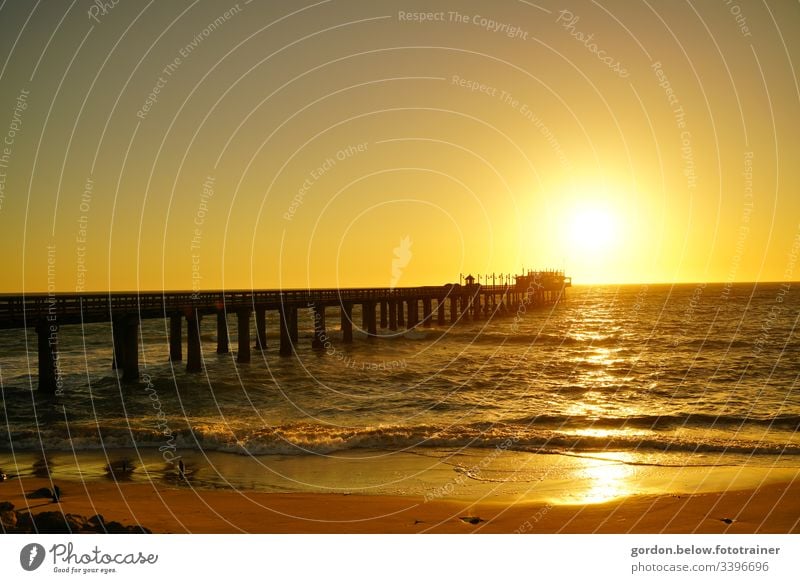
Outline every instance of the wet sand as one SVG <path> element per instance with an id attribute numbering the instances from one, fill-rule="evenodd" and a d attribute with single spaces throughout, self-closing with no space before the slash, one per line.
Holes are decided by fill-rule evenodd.
<path id="1" fill-rule="evenodd" d="M 145 526 L 157 533 L 575 533 L 800 533 L 800 480 L 768 484 L 756 488 L 691 494 L 634 495 L 603 503 L 570 505 L 545 503 L 512 496 L 477 502 L 441 499 L 428 501 L 418 496 L 361 495 L 302 493 L 274 493 L 239 490 L 205 490 L 173 487 L 159 483 L 141 483 L 102 481 L 57 481 L 63 493 L 61 502 L 26 498 L 26 493 L 52 486 L 49 479 L 23 476 L 0 484 L 0 500 L 13 502 L 17 511 L 28 509 L 34 513 L 57 510 L 87 516 L 102 514 L 106 520 Z"/>

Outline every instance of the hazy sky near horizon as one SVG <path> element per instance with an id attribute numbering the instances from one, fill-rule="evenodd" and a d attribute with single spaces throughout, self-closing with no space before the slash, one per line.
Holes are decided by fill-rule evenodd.
<path id="1" fill-rule="evenodd" d="M 563 268 L 578 282 L 779 281 L 800 279 L 800 88 L 800 2 L 689 1 L 411 1 L 225 2 L 197 1 L 105 3 L 4 0 L 0 7 L 0 240 L 5 257 L 2 291 L 161 289 L 429 285 L 457 281 L 460 274 L 509 273 L 525 268 Z"/>

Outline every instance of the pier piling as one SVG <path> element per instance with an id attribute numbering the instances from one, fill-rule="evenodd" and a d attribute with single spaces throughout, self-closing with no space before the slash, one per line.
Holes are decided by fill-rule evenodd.
<path id="1" fill-rule="evenodd" d="M 289 306 L 282 306 L 279 311 L 280 327 L 280 335 L 279 354 L 282 356 L 291 356 L 293 352 L 293 327 L 296 331 L 296 309 L 292 310 Z"/>
<path id="2" fill-rule="evenodd" d="M 255 348 L 258 349 L 263 350 L 267 348 L 266 317 L 266 309 L 262 306 L 258 306 L 255 308 L 256 322 L 256 331 Z"/>
<path id="3" fill-rule="evenodd" d="M 225 354 L 229 352 L 229 343 L 228 328 L 225 309 L 217 312 L 217 354 Z"/>
<path id="4" fill-rule="evenodd" d="M 342 342 L 348 344 L 353 342 L 352 312 L 352 303 L 346 302 L 341 303 L 341 320 Z"/>
<path id="5" fill-rule="evenodd" d="M 362 304 L 362 312 L 363 327 L 369 338 L 374 338 L 377 334 L 377 326 L 375 310 L 376 306 L 376 302 L 372 301 L 367 301 Z"/>
<path id="6" fill-rule="evenodd" d="M 408 308 L 407 329 L 411 329 L 415 327 L 419 322 L 418 305 L 418 299 L 414 298 L 408 300 Z"/>
<path id="7" fill-rule="evenodd" d="M 195 309 L 191 309 L 187 316 L 187 359 L 186 372 L 200 372 L 202 368 L 201 343 L 200 334 L 200 317 Z"/>
<path id="8" fill-rule="evenodd" d="M 124 357 L 123 372 L 122 379 L 128 381 L 139 380 L 139 366 L 138 362 L 139 350 L 139 326 L 140 322 L 138 316 L 134 315 L 127 315 L 123 320 L 123 332 L 122 345 Z"/>
<path id="9" fill-rule="evenodd" d="M 124 369 L 124 351 L 123 344 L 124 330 L 123 315 L 113 315 L 111 320 L 113 349 L 112 354 L 112 369 L 116 370 L 119 369 Z"/>
<path id="10" fill-rule="evenodd" d="M 432 301 L 430 297 L 425 297 L 427 298 L 423 298 L 423 326 L 426 328 L 430 328 L 432 324 Z"/>
<path id="11" fill-rule="evenodd" d="M 51 394 L 55 393 L 58 388 L 57 369 L 58 357 L 58 325 L 54 322 L 49 322 L 43 320 L 36 325 L 38 352 L 38 389 L 45 393 Z"/>
<path id="12" fill-rule="evenodd" d="M 380 301 L 380 327 L 383 329 L 387 328 L 388 324 L 388 308 L 387 301 Z"/>
<path id="13" fill-rule="evenodd" d="M 312 308 L 313 312 L 314 332 L 312 339 L 312 348 L 315 350 L 322 350 L 324 347 L 324 343 L 327 337 L 326 331 L 325 312 L 325 306 L 321 303 L 315 303 Z"/>
<path id="14" fill-rule="evenodd" d="M 170 360 L 173 362 L 178 362 L 182 360 L 182 314 L 172 314 L 170 317 L 169 340 L 169 348 Z"/>

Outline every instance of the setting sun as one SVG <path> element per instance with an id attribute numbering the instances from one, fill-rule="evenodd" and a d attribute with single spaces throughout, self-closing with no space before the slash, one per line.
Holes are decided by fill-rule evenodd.
<path id="1" fill-rule="evenodd" d="M 616 244 L 618 238 L 619 226 L 616 216 L 606 208 L 594 204 L 592 205 L 582 205 L 576 209 L 570 219 L 568 230 L 568 244 L 572 251 L 583 253 L 604 253 Z"/>
<path id="2" fill-rule="evenodd" d="M 593 195 L 590 190 L 582 189 L 578 192 L 565 192 L 564 201 L 553 217 L 552 227 L 555 231 L 563 263 L 573 274 L 579 274 L 579 280 L 583 283 L 595 283 L 603 281 L 624 279 L 626 266 L 637 251 L 624 245 L 631 235 L 628 213 L 624 210 L 625 206 L 623 200 L 627 197 L 624 188 L 610 194 L 599 192 Z"/>

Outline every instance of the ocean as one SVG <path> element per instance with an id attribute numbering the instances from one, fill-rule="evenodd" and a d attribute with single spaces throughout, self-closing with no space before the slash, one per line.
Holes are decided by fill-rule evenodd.
<path id="1" fill-rule="evenodd" d="M 0 467 L 5 473 L 34 474 L 45 465 L 51 473 L 100 479 L 122 458 L 135 470 L 129 479 L 171 478 L 176 459 L 185 459 L 197 486 L 282 490 L 371 488 L 406 493 L 433 487 L 418 474 L 441 464 L 476 481 L 541 480 L 520 470 L 524 459 L 545 454 L 556 459 L 612 459 L 635 466 L 799 468 L 800 464 L 800 337 L 797 330 L 800 302 L 797 284 L 692 284 L 680 285 L 577 286 L 568 290 L 566 300 L 555 306 L 526 308 L 503 318 L 397 332 L 380 329 L 381 339 L 368 339 L 356 330 L 354 344 L 342 345 L 337 310 L 329 308 L 330 348 L 319 353 L 310 349 L 313 326 L 309 310 L 301 310 L 299 343 L 296 357 L 279 358 L 275 316 L 269 312 L 267 350 L 254 350 L 251 364 L 237 365 L 234 353 L 216 355 L 216 319 L 206 317 L 201 324 L 204 372 L 188 374 L 184 362 L 168 362 L 168 322 L 144 319 L 141 333 L 140 382 L 121 383 L 111 367 L 110 325 L 64 326 L 59 343 L 65 394 L 54 397 L 36 392 L 36 335 L 18 330 L 0 331 L 3 426 L 0 436 Z M 423 459 L 423 467 L 399 462 L 410 459 Z M 353 321 L 361 322 L 356 306 Z"/>

